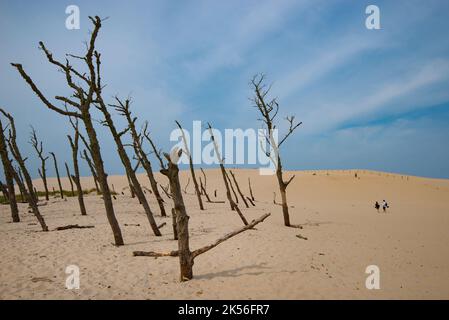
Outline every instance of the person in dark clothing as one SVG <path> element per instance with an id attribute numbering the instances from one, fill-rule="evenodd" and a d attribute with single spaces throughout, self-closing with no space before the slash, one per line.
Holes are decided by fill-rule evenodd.
<path id="1" fill-rule="evenodd" d="M 383 207 L 383 211 L 385 214 L 388 207 L 389 209 L 389 207 L 388 203 L 384 200 L 383 199 L 382 209 Z"/>
<path id="2" fill-rule="evenodd" d="M 376 209 L 378 213 L 380 208 L 380 203 L 379 205 L 378 201 L 376 201 L 374 206 Z"/>

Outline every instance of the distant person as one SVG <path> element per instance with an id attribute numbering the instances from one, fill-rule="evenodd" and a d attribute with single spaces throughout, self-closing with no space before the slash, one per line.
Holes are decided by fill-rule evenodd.
<path id="1" fill-rule="evenodd" d="M 378 213 L 380 208 L 380 203 L 379 205 L 378 201 L 376 201 L 374 206 L 377 211 Z"/>
<path id="2" fill-rule="evenodd" d="M 388 204 L 384 199 L 382 205 L 383 210 L 384 214 L 386 211 L 388 207 L 389 209 L 389 205 Z"/>

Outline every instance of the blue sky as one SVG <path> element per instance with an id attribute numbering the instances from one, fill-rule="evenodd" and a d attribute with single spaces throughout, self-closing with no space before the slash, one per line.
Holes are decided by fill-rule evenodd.
<path id="1" fill-rule="evenodd" d="M 281 106 L 280 119 L 292 113 L 304 123 L 283 146 L 284 166 L 288 169 L 339 169 L 362 168 L 449 179 L 449 37 L 449 1 L 423 1 L 406 0 L 388 1 L 299 0 L 293 1 L 10 1 L 1 0 L 0 5 L 0 104 L 15 116 L 19 132 L 19 140 L 31 171 L 37 177 L 38 162 L 29 144 L 29 125 L 33 125 L 44 140 L 46 150 L 56 152 L 61 162 L 70 160 L 71 156 L 65 135 L 71 132 L 67 119 L 45 108 L 9 63 L 19 61 L 49 97 L 67 93 L 63 76 L 47 63 L 37 46 L 41 39 L 57 58 L 64 58 L 64 53 L 82 54 L 90 27 L 87 15 L 110 17 L 104 23 L 98 41 L 98 48 L 102 53 L 106 99 L 111 99 L 112 95 L 132 96 L 134 113 L 142 120 L 149 120 L 155 139 L 166 149 L 170 147 L 169 134 L 175 127 L 174 119 L 178 119 L 189 129 L 193 120 L 211 121 L 216 128 L 258 128 L 257 115 L 248 98 L 252 95 L 248 82 L 255 73 L 263 72 L 273 84 L 272 94 L 278 97 Z M 123 174 L 123 170 L 108 131 L 99 127 L 104 157 L 109 174 Z M 81 13 L 81 30 L 65 29 L 65 7 L 71 4 L 79 5 Z M 381 30 L 365 29 L 365 9 L 370 3 L 380 7 Z M 81 174 L 88 175 L 88 168 L 82 161 Z M 51 164 L 48 175 L 54 175 Z M 117 117 L 118 127 L 124 122 Z"/>

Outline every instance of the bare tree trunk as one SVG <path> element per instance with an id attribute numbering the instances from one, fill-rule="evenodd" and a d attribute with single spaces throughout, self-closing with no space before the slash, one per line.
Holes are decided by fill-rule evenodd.
<path id="1" fill-rule="evenodd" d="M 266 89 L 264 82 L 264 74 L 253 78 L 251 82 L 255 92 L 255 96 L 253 102 L 262 116 L 262 120 L 265 124 L 269 135 L 265 136 L 266 140 L 273 150 L 274 156 L 271 155 L 271 152 L 265 151 L 272 161 L 276 166 L 276 174 L 279 186 L 282 202 L 284 225 L 291 227 L 298 227 L 290 225 L 290 221 L 286 193 L 286 189 L 289 184 L 295 178 L 294 174 L 288 181 L 284 181 L 282 175 L 282 167 L 279 149 L 286 140 L 302 123 L 295 121 L 295 116 L 287 116 L 286 119 L 289 124 L 288 132 L 285 135 L 279 142 L 274 139 L 273 130 L 276 126 L 273 122 L 277 115 L 279 110 L 279 105 L 276 98 L 275 98 L 270 101 L 266 101 L 270 88 Z"/>
<path id="2" fill-rule="evenodd" d="M 229 185 L 228 184 L 228 179 L 226 171 L 224 167 L 223 160 L 221 157 L 217 144 L 214 137 L 211 125 L 208 122 L 208 126 L 211 137 L 218 160 L 219 160 L 220 168 L 225 186 L 226 191 L 226 195 L 231 207 L 231 210 L 235 210 L 241 219 L 244 224 L 244 225 L 248 225 L 248 223 L 246 219 L 237 205 L 232 198 Z M 215 197 L 216 195 L 216 190 L 215 192 Z"/>
<path id="3" fill-rule="evenodd" d="M 101 190 L 103 194 L 103 199 L 106 211 L 107 218 L 112 230 L 116 246 L 124 245 L 123 237 L 121 231 L 119 224 L 116 218 L 113 206 L 111 194 L 107 180 L 107 175 L 104 170 L 104 166 L 101 154 L 101 150 L 100 147 L 95 130 L 93 126 L 90 114 L 87 111 L 84 115 L 83 120 L 85 124 L 87 134 L 89 138 L 90 142 L 90 146 L 92 154 L 92 159 L 94 162 L 99 183 Z"/>
<path id="4" fill-rule="evenodd" d="M 90 169 L 92 176 L 94 180 L 95 187 L 97 194 L 100 194 L 101 192 L 98 185 L 98 178 L 91 160 L 89 157 L 87 152 L 85 148 L 83 151 L 83 155 L 81 156 L 87 163 Z M 80 136 L 81 138 L 81 135 Z"/>
<path id="5" fill-rule="evenodd" d="M 134 188 L 130 179 L 129 175 L 127 173 L 127 179 L 130 191 L 131 198 L 135 198 L 135 193 Z"/>
<path id="6" fill-rule="evenodd" d="M 145 124 L 145 128 L 140 136 L 139 133 L 138 135 L 135 124 L 138 118 L 132 118 L 130 108 L 130 102 L 128 98 L 123 104 L 116 96 L 116 100 L 120 105 L 113 105 L 119 113 L 127 119 L 128 125 L 133 141 L 133 146 L 136 157 L 139 159 L 145 171 L 150 182 L 151 188 L 156 199 L 160 210 L 161 216 L 165 217 L 166 213 L 164 205 L 164 201 L 160 194 L 153 172 L 151 163 L 148 158 L 147 154 L 144 151 L 142 145 L 142 135 L 148 139 L 153 147 L 154 145 L 147 132 L 148 123 Z"/>
<path id="7" fill-rule="evenodd" d="M 76 127 L 74 136 L 73 140 L 70 135 L 67 136 L 72 149 L 72 156 L 73 160 L 74 174 L 72 178 L 75 183 L 77 190 L 77 194 L 80 210 L 82 216 L 87 215 L 87 214 L 84 201 L 84 197 L 80 179 L 79 167 L 78 162 L 79 135 L 78 130 L 78 123 L 76 123 Z"/>
<path id="8" fill-rule="evenodd" d="M 161 173 L 167 176 L 169 180 L 174 204 L 174 209 L 176 213 L 176 222 L 178 241 L 178 247 L 180 267 L 180 281 L 187 281 L 193 278 L 193 258 L 189 246 L 189 234 L 188 225 L 189 217 L 187 214 L 182 194 L 179 178 L 179 169 L 176 163 L 178 161 L 173 162 L 169 155 L 165 154 L 166 158 L 168 161 L 168 169 L 161 169 Z M 177 156 L 181 156 L 181 149 Z"/>
<path id="9" fill-rule="evenodd" d="M 189 159 L 189 165 L 192 178 L 194 186 L 200 209 L 200 210 L 204 210 L 204 208 L 200 192 L 193 165 L 193 160 L 187 142 L 184 132 L 179 122 L 175 121 L 177 125 L 181 131 L 184 144 L 185 152 L 187 155 Z"/>
<path id="10" fill-rule="evenodd" d="M 230 179 L 228 174 L 225 170 L 227 180 L 228 180 L 230 187 L 234 196 L 235 202 L 238 203 L 239 203 L 238 197 L 233 186 L 231 179 Z"/>
<path id="11" fill-rule="evenodd" d="M 172 223 L 174 236 L 174 240 L 178 240 L 177 228 L 176 217 L 176 212 L 175 208 L 172 208 L 171 213 L 172 211 Z"/>
<path id="12" fill-rule="evenodd" d="M 21 200 L 22 203 L 28 202 L 28 201 L 25 197 L 26 192 L 26 188 L 25 186 L 23 177 L 21 171 L 19 167 L 15 167 L 13 171 L 14 179 L 19 188 L 20 192 Z"/>
<path id="13" fill-rule="evenodd" d="M 0 112 L 9 119 L 10 125 L 9 135 L 8 142 L 11 152 L 18 164 L 25 179 L 28 191 L 26 189 L 25 197 L 28 201 L 33 213 L 36 217 L 41 226 L 41 227 L 44 232 L 48 231 L 48 228 L 43 217 L 40 213 L 37 203 L 37 192 L 35 195 L 33 185 L 31 177 L 25 165 L 25 161 L 22 156 L 16 142 L 16 130 L 14 120 L 12 116 L 2 109 L 0 107 Z"/>
<path id="14" fill-rule="evenodd" d="M 65 110 L 56 106 L 46 98 L 23 68 L 22 64 L 14 63 L 11 64 L 28 84 L 33 91 L 47 108 L 65 116 L 82 119 L 86 128 L 90 143 L 90 148 L 103 195 L 103 199 L 109 224 L 110 224 L 114 237 L 115 243 L 118 246 L 124 244 L 120 228 L 115 216 L 112 199 L 107 181 L 107 176 L 105 172 L 99 144 L 92 121 L 90 111 L 91 107 L 101 95 L 100 57 L 100 53 L 95 50 L 95 43 L 103 21 L 97 16 L 89 18 L 94 27 L 90 35 L 90 39 L 87 43 L 87 51 L 84 57 L 80 59 L 85 62 L 88 69 L 88 77 L 85 72 L 79 72 L 70 64 L 67 58 L 64 64 L 54 59 L 52 54 L 45 46 L 43 42 L 39 42 L 40 49 L 44 52 L 49 63 L 56 66 L 65 73 L 67 85 L 73 90 L 69 97 L 58 96 L 54 99 L 64 103 Z M 75 111 L 68 111 L 67 106 L 75 108 Z M 83 89 L 82 84 L 86 85 L 88 87 Z M 76 81 L 73 81 L 73 77 L 76 77 Z M 83 83 L 79 84 L 79 80 Z"/>
<path id="15" fill-rule="evenodd" d="M 232 171 L 230 171 L 231 177 L 232 175 L 233 180 L 238 192 L 244 203 L 247 209 L 248 207 L 249 209 L 249 206 L 244 196 L 241 191 L 236 179 Z"/>
<path id="16" fill-rule="evenodd" d="M 130 160 L 126 152 L 120 137 L 130 129 L 126 129 L 119 133 L 116 129 L 111 116 L 108 110 L 101 97 L 102 96 L 97 95 L 97 99 L 99 103 L 100 109 L 104 116 L 105 117 L 104 124 L 108 126 L 115 142 L 117 147 L 117 151 L 119 155 L 126 172 L 129 177 L 133 187 L 134 191 L 146 214 L 148 220 L 155 236 L 161 236 L 161 233 L 156 223 L 152 212 L 147 200 L 135 173 L 133 170 Z"/>
<path id="17" fill-rule="evenodd" d="M 7 197 L 11 211 L 12 221 L 15 222 L 20 222 L 20 218 L 15 194 L 13 172 L 12 164 L 9 157 L 6 140 L 4 135 L 4 131 L 2 122 L 0 120 L 0 155 L 3 166 L 6 183 L 7 188 L 7 192 L 5 194 Z"/>
<path id="18" fill-rule="evenodd" d="M 43 142 L 38 140 L 35 129 L 31 126 L 32 129 L 30 142 L 35 150 L 41 162 L 41 169 L 38 169 L 39 176 L 40 176 L 43 181 L 45 193 L 45 198 L 48 202 L 49 198 L 49 193 L 46 176 L 46 161 L 49 157 L 44 157 L 43 152 Z"/>
<path id="19" fill-rule="evenodd" d="M 7 185 L 3 184 L 0 180 L 0 187 L 4 197 L 5 197 L 5 200 L 9 201 L 9 193 Z"/>
<path id="20" fill-rule="evenodd" d="M 66 162 L 65 161 L 65 165 L 67 176 L 69 180 L 71 188 L 71 191 L 72 197 L 75 196 L 74 188 L 73 183 L 70 172 L 69 168 Z"/>
<path id="21" fill-rule="evenodd" d="M 55 170 L 57 177 L 58 184 L 60 193 L 61 199 L 65 199 L 64 198 L 63 190 L 60 178 L 59 171 L 57 163 L 57 160 L 55 154 L 52 152 L 49 153 L 52 155 L 54 164 Z"/>
<path id="22" fill-rule="evenodd" d="M 252 201 L 256 201 L 255 200 L 252 189 L 251 185 L 251 181 L 249 177 L 248 178 L 249 190 L 251 198 Z"/>

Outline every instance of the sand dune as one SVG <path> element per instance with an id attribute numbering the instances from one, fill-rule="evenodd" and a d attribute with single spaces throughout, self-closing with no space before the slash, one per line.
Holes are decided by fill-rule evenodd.
<path id="1" fill-rule="evenodd" d="M 254 230 L 248 231 L 233 238 L 195 260 L 193 281 L 178 283 L 178 259 L 170 257 L 162 258 L 132 257 L 133 250 L 166 251 L 176 249 L 178 244 L 172 240 L 171 218 L 160 218 L 155 199 L 147 193 L 158 223 L 167 222 L 161 238 L 154 237 L 138 200 L 130 198 L 126 178 L 112 175 L 109 182 L 119 194 L 114 202 L 126 245 L 118 248 L 112 245 L 112 234 L 105 216 L 102 199 L 93 194 L 86 197 L 87 216 L 80 216 L 76 198 L 52 199 L 41 208 L 50 229 L 69 224 L 94 225 L 92 229 L 41 232 L 33 216 L 27 212 L 26 205 L 20 205 L 22 222 L 12 224 L 8 206 L 0 206 L 0 299 L 115 299 L 119 298 L 154 299 L 401 299 L 409 298 L 449 299 L 449 180 L 430 179 L 358 170 L 358 178 L 354 178 L 355 171 L 302 171 L 285 173 L 298 175 L 288 188 L 292 223 L 304 224 L 304 229 L 285 228 L 282 224 L 281 208 L 273 203 L 273 191 L 277 191 L 275 177 L 260 176 L 256 170 L 235 170 L 243 191 L 248 194 L 247 178 L 251 177 L 257 206 L 245 209 L 240 205 L 248 219 L 253 219 L 266 212 L 272 212 L 271 216 Z M 185 199 L 190 217 L 191 248 L 195 249 L 242 225 L 239 217 L 229 209 L 229 204 L 205 204 L 207 211 L 200 211 L 190 183 Z M 65 267 L 72 264 L 79 265 L 81 272 L 81 286 L 79 290 L 65 289 Z M 206 170 L 210 195 L 217 189 L 219 200 L 226 199 L 219 170 Z M 380 290 L 368 290 L 365 286 L 365 267 L 376 264 L 380 269 Z M 387 213 L 377 213 L 373 206 L 374 201 L 386 199 L 391 207 Z M 85 189 L 94 187 L 92 178 L 82 178 L 82 184 Z M 184 188 L 189 173 L 182 170 L 181 179 Z M 149 188 L 145 175 L 140 175 L 141 182 Z M 157 180 L 166 185 L 166 178 L 158 175 Z M 50 179 L 49 184 L 57 189 L 56 179 Z M 37 189 L 42 190 L 41 181 L 36 181 Z M 63 181 L 65 189 L 69 189 L 68 181 Z M 309 240 L 296 238 L 297 233 Z"/>

